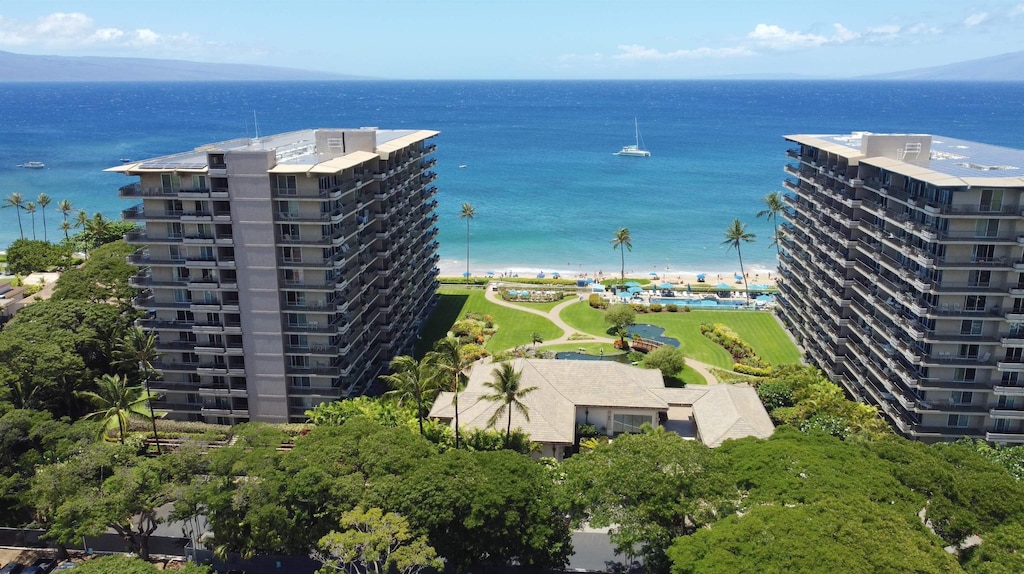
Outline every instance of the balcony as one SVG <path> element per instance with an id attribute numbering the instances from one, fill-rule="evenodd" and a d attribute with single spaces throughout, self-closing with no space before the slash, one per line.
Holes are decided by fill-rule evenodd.
<path id="1" fill-rule="evenodd" d="M 998 408 L 993 408 L 989 411 L 989 415 L 994 418 L 998 418 L 1016 420 L 1024 420 L 1024 409 Z"/>
<path id="2" fill-rule="evenodd" d="M 1024 433 L 994 432 L 985 432 L 985 440 L 992 443 L 1009 444 L 1015 444 L 1024 443 Z"/>

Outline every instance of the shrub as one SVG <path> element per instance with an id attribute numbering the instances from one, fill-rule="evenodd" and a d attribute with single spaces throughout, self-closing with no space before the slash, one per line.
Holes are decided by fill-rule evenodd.
<path id="1" fill-rule="evenodd" d="M 760 377 L 770 376 L 774 370 L 770 367 L 760 367 L 752 366 L 740 363 L 734 363 L 733 370 L 739 373 Z"/>
<path id="2" fill-rule="evenodd" d="M 644 304 L 636 303 L 632 303 L 631 306 L 635 312 L 639 313 L 643 313 L 647 312 L 647 308 Z"/>
<path id="3" fill-rule="evenodd" d="M 651 304 L 648 309 L 652 312 L 661 312 L 663 308 L 664 307 L 660 304 Z"/>
<path id="4" fill-rule="evenodd" d="M 643 362 L 643 367 L 648 368 L 659 369 L 664 377 L 674 376 L 685 368 L 685 357 L 681 350 L 671 345 L 663 345 L 654 349 L 648 353 Z"/>
<path id="5" fill-rule="evenodd" d="M 646 356 L 643 352 L 637 351 L 632 351 L 627 354 L 627 358 L 629 362 L 634 363 L 638 363 L 643 361 Z"/>
<path id="6" fill-rule="evenodd" d="M 768 370 L 762 377 L 770 373 L 770 366 L 757 356 L 753 349 L 734 332 L 723 324 L 710 325 L 703 322 L 700 327 L 701 333 L 728 351 L 736 363 L 751 367 L 763 368 Z M 754 374 L 746 371 L 740 371 Z"/>
<path id="7" fill-rule="evenodd" d="M 604 309 L 608 307 L 607 302 L 600 295 L 596 293 L 592 293 L 589 297 L 589 303 L 592 308 L 600 309 Z"/>
<path id="8" fill-rule="evenodd" d="M 674 313 L 678 311 L 679 309 L 678 305 L 674 304 L 668 304 L 664 307 L 667 312 Z"/>
<path id="9" fill-rule="evenodd" d="M 787 383 L 780 381 L 771 381 L 757 386 L 757 393 L 763 404 L 769 412 L 777 408 L 793 406 L 793 390 Z"/>

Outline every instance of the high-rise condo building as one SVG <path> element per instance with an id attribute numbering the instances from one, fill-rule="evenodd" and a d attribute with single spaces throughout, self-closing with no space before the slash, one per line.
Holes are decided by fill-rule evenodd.
<path id="1" fill-rule="evenodd" d="M 969 436 L 999 443 L 1024 443 L 1024 171 L 1024 151 L 933 135 L 853 133 L 844 135 L 789 135 L 785 139 L 797 145 L 786 152 L 792 161 L 785 167 L 788 208 L 782 241 L 780 301 L 782 315 L 811 360 L 851 394 L 876 405 L 896 429 L 907 437 L 935 443 Z"/>
<path id="2" fill-rule="evenodd" d="M 130 284 L 145 291 L 134 302 L 145 314 L 139 325 L 157 336 L 159 376 L 150 386 L 163 397 L 155 406 L 171 418 L 229 424 L 248 421 L 293 422 L 305 420 L 304 411 L 322 402 L 359 394 L 374 382 L 393 356 L 411 352 L 421 325 L 435 302 L 437 267 L 436 206 L 431 138 L 439 132 L 361 128 L 309 130 L 209 144 L 184 153 L 129 163 L 109 169 L 139 179 L 120 188 L 120 196 L 141 202 L 122 213 L 125 220 L 138 222 L 143 228 L 126 236 L 126 241 L 139 247 L 129 262 L 142 268 Z"/>

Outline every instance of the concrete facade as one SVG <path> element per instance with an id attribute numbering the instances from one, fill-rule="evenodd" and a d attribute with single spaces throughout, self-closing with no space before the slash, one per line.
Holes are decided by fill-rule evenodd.
<path id="1" fill-rule="evenodd" d="M 121 197 L 142 201 L 123 212 L 123 218 L 143 226 L 125 239 L 140 248 L 128 261 L 142 268 L 131 284 L 144 290 L 134 305 L 147 313 L 139 325 L 156 334 L 162 375 L 150 385 L 164 397 L 154 405 L 172 418 L 228 424 L 250 421 L 293 422 L 305 420 L 304 411 L 323 402 L 360 394 L 372 384 L 394 355 L 410 353 L 422 324 L 435 303 L 437 267 L 435 214 L 434 131 L 362 129 L 309 130 L 208 144 L 184 153 L 136 162 L 108 169 L 139 180 L 120 189 Z"/>
<path id="2" fill-rule="evenodd" d="M 787 189 L 779 302 L 781 314 L 813 362 L 855 397 L 876 405 L 895 428 L 906 437 L 930 442 L 954 440 L 967 436 L 1008 444 L 1024 443 L 1024 192 L 1024 155 L 1022 151 L 928 134 L 875 134 L 856 132 L 842 135 L 792 135 L 785 138 L 797 146 L 789 150 Z"/>

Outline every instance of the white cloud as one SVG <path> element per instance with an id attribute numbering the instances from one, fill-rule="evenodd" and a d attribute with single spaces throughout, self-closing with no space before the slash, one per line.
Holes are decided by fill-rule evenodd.
<path id="1" fill-rule="evenodd" d="M 919 23 L 906 30 L 907 35 L 937 35 L 943 32 L 941 28 L 936 27 L 922 23 Z"/>
<path id="2" fill-rule="evenodd" d="M 858 39 L 861 35 L 861 34 L 848 29 L 841 24 L 835 22 L 834 27 L 836 32 L 831 41 L 837 43 L 846 43 Z"/>
<path id="3" fill-rule="evenodd" d="M 825 36 L 807 33 L 795 32 L 788 31 L 776 25 L 758 24 L 754 30 L 748 34 L 748 38 L 765 47 L 782 50 L 809 47 L 815 47 L 826 43 L 830 40 Z"/>
<path id="4" fill-rule="evenodd" d="M 159 56 L 199 54 L 201 48 L 208 47 L 201 39 L 186 33 L 176 35 L 163 33 L 146 28 L 129 30 L 113 27 L 98 27 L 90 16 L 82 13 L 54 13 L 32 21 L 17 21 L 0 17 L 0 46 L 12 46 L 60 51 L 87 48 L 108 48 L 115 49 L 128 47 Z"/>
<path id="5" fill-rule="evenodd" d="M 985 12 L 978 13 L 972 14 L 966 18 L 963 22 L 965 26 L 969 27 L 973 27 L 983 23 L 989 19 L 989 14 Z"/>
<path id="6" fill-rule="evenodd" d="M 662 52 L 657 49 L 638 45 L 618 45 L 620 53 L 613 55 L 615 59 L 639 61 L 665 61 L 695 59 L 743 57 L 750 56 L 755 53 L 744 46 L 721 48 L 703 48 L 677 50 L 669 52 Z"/>
<path id="7" fill-rule="evenodd" d="M 1024 14 L 1024 3 L 1018 4 L 1012 8 L 1009 12 L 1009 17 L 1015 17 Z"/>

